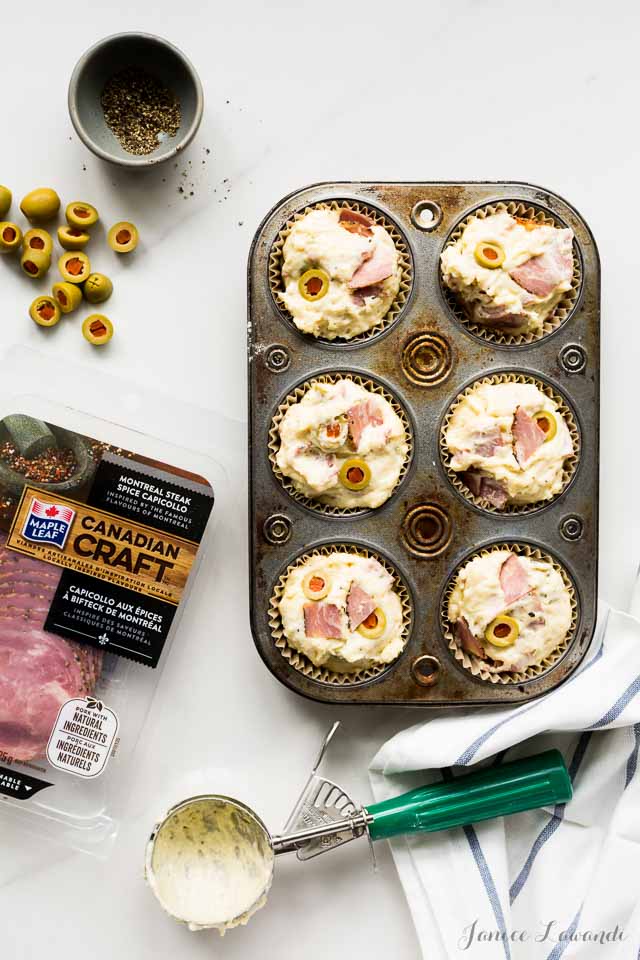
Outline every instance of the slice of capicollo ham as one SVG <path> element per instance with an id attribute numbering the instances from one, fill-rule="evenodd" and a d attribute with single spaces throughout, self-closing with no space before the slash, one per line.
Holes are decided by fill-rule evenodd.
<path id="1" fill-rule="evenodd" d="M 392 275 L 394 268 L 394 250 L 385 245 L 378 243 L 375 247 L 371 256 L 365 260 L 355 271 L 348 285 L 351 290 L 356 290 L 378 284 Z"/>
<path id="2" fill-rule="evenodd" d="M 375 401 L 371 399 L 364 402 L 357 404 L 350 408 L 347 412 L 349 427 L 349 431 L 355 450 L 359 449 L 360 442 L 363 432 L 367 426 L 382 426 L 384 419 Z"/>
<path id="3" fill-rule="evenodd" d="M 518 406 L 515 412 L 512 429 L 515 456 L 519 464 L 523 466 L 543 444 L 546 438 L 545 433 L 523 407 Z"/>
<path id="4" fill-rule="evenodd" d="M 314 602 L 303 605 L 305 633 L 308 638 L 342 639 L 343 635 L 341 614 L 339 609 L 335 604 L 327 603 Z"/>
<path id="5" fill-rule="evenodd" d="M 464 650 L 477 656 L 484 659 L 486 655 L 483 647 L 471 631 L 465 618 L 460 618 L 456 623 L 456 638 Z"/>
<path id="6" fill-rule="evenodd" d="M 354 581 L 351 585 L 347 598 L 347 612 L 349 620 L 349 626 L 352 631 L 356 630 L 376 608 L 376 604 L 372 597 Z"/>
<path id="7" fill-rule="evenodd" d="M 500 584 L 504 594 L 505 606 L 507 608 L 521 598 L 526 595 L 531 591 L 531 586 L 528 581 L 526 570 L 518 558 L 515 554 L 511 554 L 508 558 L 502 565 L 499 575 Z"/>
<path id="8" fill-rule="evenodd" d="M 572 240 L 573 235 L 571 229 L 558 230 L 551 246 L 546 252 L 531 258 L 519 266 L 510 271 L 510 275 L 515 282 L 528 292 L 537 297 L 544 298 L 553 293 L 560 285 L 565 284 L 571 280 L 573 269 Z"/>

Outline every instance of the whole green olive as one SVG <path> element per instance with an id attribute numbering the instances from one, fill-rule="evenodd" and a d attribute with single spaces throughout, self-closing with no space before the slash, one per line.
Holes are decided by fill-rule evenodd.
<path id="1" fill-rule="evenodd" d="M 33 228 L 26 232 L 23 238 L 23 248 L 26 250 L 43 250 L 51 256 L 53 249 L 53 241 L 51 236 L 46 230 L 39 228 Z"/>
<path id="2" fill-rule="evenodd" d="M 87 279 L 84 285 L 83 291 L 85 299 L 90 303 L 95 304 L 104 302 L 110 297 L 113 291 L 113 286 L 112 282 L 106 275 L 99 273 L 92 273 Z"/>
<path id="3" fill-rule="evenodd" d="M 12 192 L 5 186 L 0 185 L 0 218 L 4 217 L 10 209 L 12 201 Z"/>
<path id="4" fill-rule="evenodd" d="M 58 265 L 63 280 L 73 283 L 83 283 L 91 273 L 91 268 L 89 258 L 81 251 L 69 251 L 59 258 Z"/>
<path id="5" fill-rule="evenodd" d="M 23 249 L 20 263 L 23 271 L 27 276 L 33 279 L 38 279 L 43 276 L 49 269 L 51 262 L 51 255 L 44 250 L 30 249 Z"/>
<path id="6" fill-rule="evenodd" d="M 87 228 L 97 223 L 99 216 L 97 209 L 86 202 L 76 201 L 67 205 L 65 213 L 66 218 L 69 225 L 80 228 Z"/>
<path id="7" fill-rule="evenodd" d="M 16 223 L 9 222 L 0 222 L 0 253 L 7 253 L 12 252 L 19 248 L 22 241 L 22 232 Z"/>
<path id="8" fill-rule="evenodd" d="M 116 253 L 125 254 L 133 251 L 137 246 L 139 238 L 138 231 L 133 223 L 124 221 L 116 223 L 109 231 L 107 239 L 109 245 Z"/>
<path id="9" fill-rule="evenodd" d="M 20 208 L 25 217 L 33 222 L 43 222 L 55 218 L 60 208 L 60 199 L 57 193 L 51 188 L 40 187 L 32 191 L 25 196 L 20 204 Z"/>
<path id="10" fill-rule="evenodd" d="M 68 250 L 79 250 L 84 249 L 90 239 L 89 233 L 79 228 L 73 227 L 66 224 L 59 227 L 57 231 L 58 240 L 63 249 Z"/>
<path id="11" fill-rule="evenodd" d="M 52 289 L 53 296 L 59 306 L 62 313 L 66 314 L 72 312 L 79 307 L 82 301 L 82 291 L 78 285 L 63 281 L 54 283 Z"/>

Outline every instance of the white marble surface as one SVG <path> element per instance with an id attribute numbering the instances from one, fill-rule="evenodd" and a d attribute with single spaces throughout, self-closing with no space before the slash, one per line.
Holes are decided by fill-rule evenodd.
<path id="1" fill-rule="evenodd" d="M 377 877 L 368 868 L 366 846 L 353 845 L 310 864 L 282 863 L 267 910 L 223 941 L 189 934 L 163 917 L 140 879 L 144 838 L 163 798 L 203 785 L 247 798 L 274 829 L 280 828 L 326 725 L 338 714 L 346 729 L 333 754 L 331 773 L 364 800 L 370 798 L 365 769 L 378 744 L 417 715 L 400 710 L 335 711 L 297 698 L 272 680 L 253 650 L 248 623 L 244 485 L 245 359 L 245 268 L 250 239 L 261 217 L 282 195 L 307 183 L 328 179 L 516 179 L 542 184 L 566 196 L 587 217 L 599 243 L 603 264 L 602 595 L 625 606 L 637 563 L 639 501 L 624 495 L 624 478 L 637 476 L 636 364 L 640 345 L 635 287 L 638 253 L 633 237 L 639 135 L 636 119 L 638 6 L 627 2 L 541 0 L 527 7 L 502 0 L 449 3 L 256 2 L 126 3 L 122 0 L 67 6 L 34 1 L 3 8 L 1 78 L 3 126 L 0 178 L 20 196 L 35 185 L 52 184 L 66 199 L 87 199 L 98 206 L 106 222 L 128 217 L 139 223 L 144 240 L 133 265 L 104 254 L 95 261 L 114 278 L 116 292 L 108 308 L 118 331 L 109 353 L 92 352 L 72 319 L 48 335 L 36 329 L 25 314 L 34 287 L 0 262 L 0 348 L 19 342 L 44 350 L 61 365 L 69 358 L 170 393 L 235 420 L 234 441 L 225 454 L 237 492 L 183 622 L 183 634 L 162 677 L 131 793 L 131 815 L 112 858 L 106 865 L 46 847 L 0 823 L 0 923 L 3 955 L 12 960 L 86 952 L 95 960 L 217 957 L 246 958 L 272 953 L 282 960 L 319 960 L 329 955 L 416 960 L 418 948 L 391 859 L 383 847 Z M 178 164 L 144 175 L 125 174 L 94 159 L 75 138 L 66 113 L 66 85 L 76 58 L 100 36 L 128 28 L 160 33 L 184 48 L 201 73 L 207 101 L 200 135 Z M 210 441 L 215 439 L 216 417 L 210 416 Z"/>

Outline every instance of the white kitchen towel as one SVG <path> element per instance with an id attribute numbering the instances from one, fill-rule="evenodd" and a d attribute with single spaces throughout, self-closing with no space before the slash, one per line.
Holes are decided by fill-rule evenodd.
<path id="1" fill-rule="evenodd" d="M 521 706 L 442 715 L 401 732 L 383 746 L 372 761 L 370 771 L 373 792 L 378 801 L 445 777 L 462 775 L 476 764 L 507 761 L 555 747 L 561 750 L 573 781 L 574 795 L 570 803 L 434 834 L 414 835 L 392 841 L 392 849 L 417 930 L 423 956 L 429 960 L 470 957 L 503 960 L 638 959 L 640 955 L 640 775 L 637 771 L 640 742 L 640 622 L 629 614 L 601 608 L 596 634 L 581 668 L 554 692 Z"/>

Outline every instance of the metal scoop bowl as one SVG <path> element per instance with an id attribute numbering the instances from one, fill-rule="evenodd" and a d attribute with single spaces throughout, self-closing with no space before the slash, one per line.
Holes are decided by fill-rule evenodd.
<path id="1" fill-rule="evenodd" d="M 222 931 L 246 922 L 265 903 L 272 882 L 276 855 L 294 851 L 300 860 L 309 859 L 363 835 L 371 842 L 411 833 L 438 831 L 537 808 L 568 802 L 572 795 L 572 784 L 560 752 L 555 750 L 426 785 L 395 798 L 365 807 L 356 804 L 340 786 L 317 773 L 329 743 L 338 728 L 338 722 L 328 732 L 310 776 L 281 834 L 272 836 L 260 818 L 246 805 L 225 796 L 207 795 L 190 798 L 171 808 L 163 819 L 156 824 L 147 845 L 145 877 L 165 910 L 174 918 L 189 925 L 190 929 L 216 928 Z"/>

